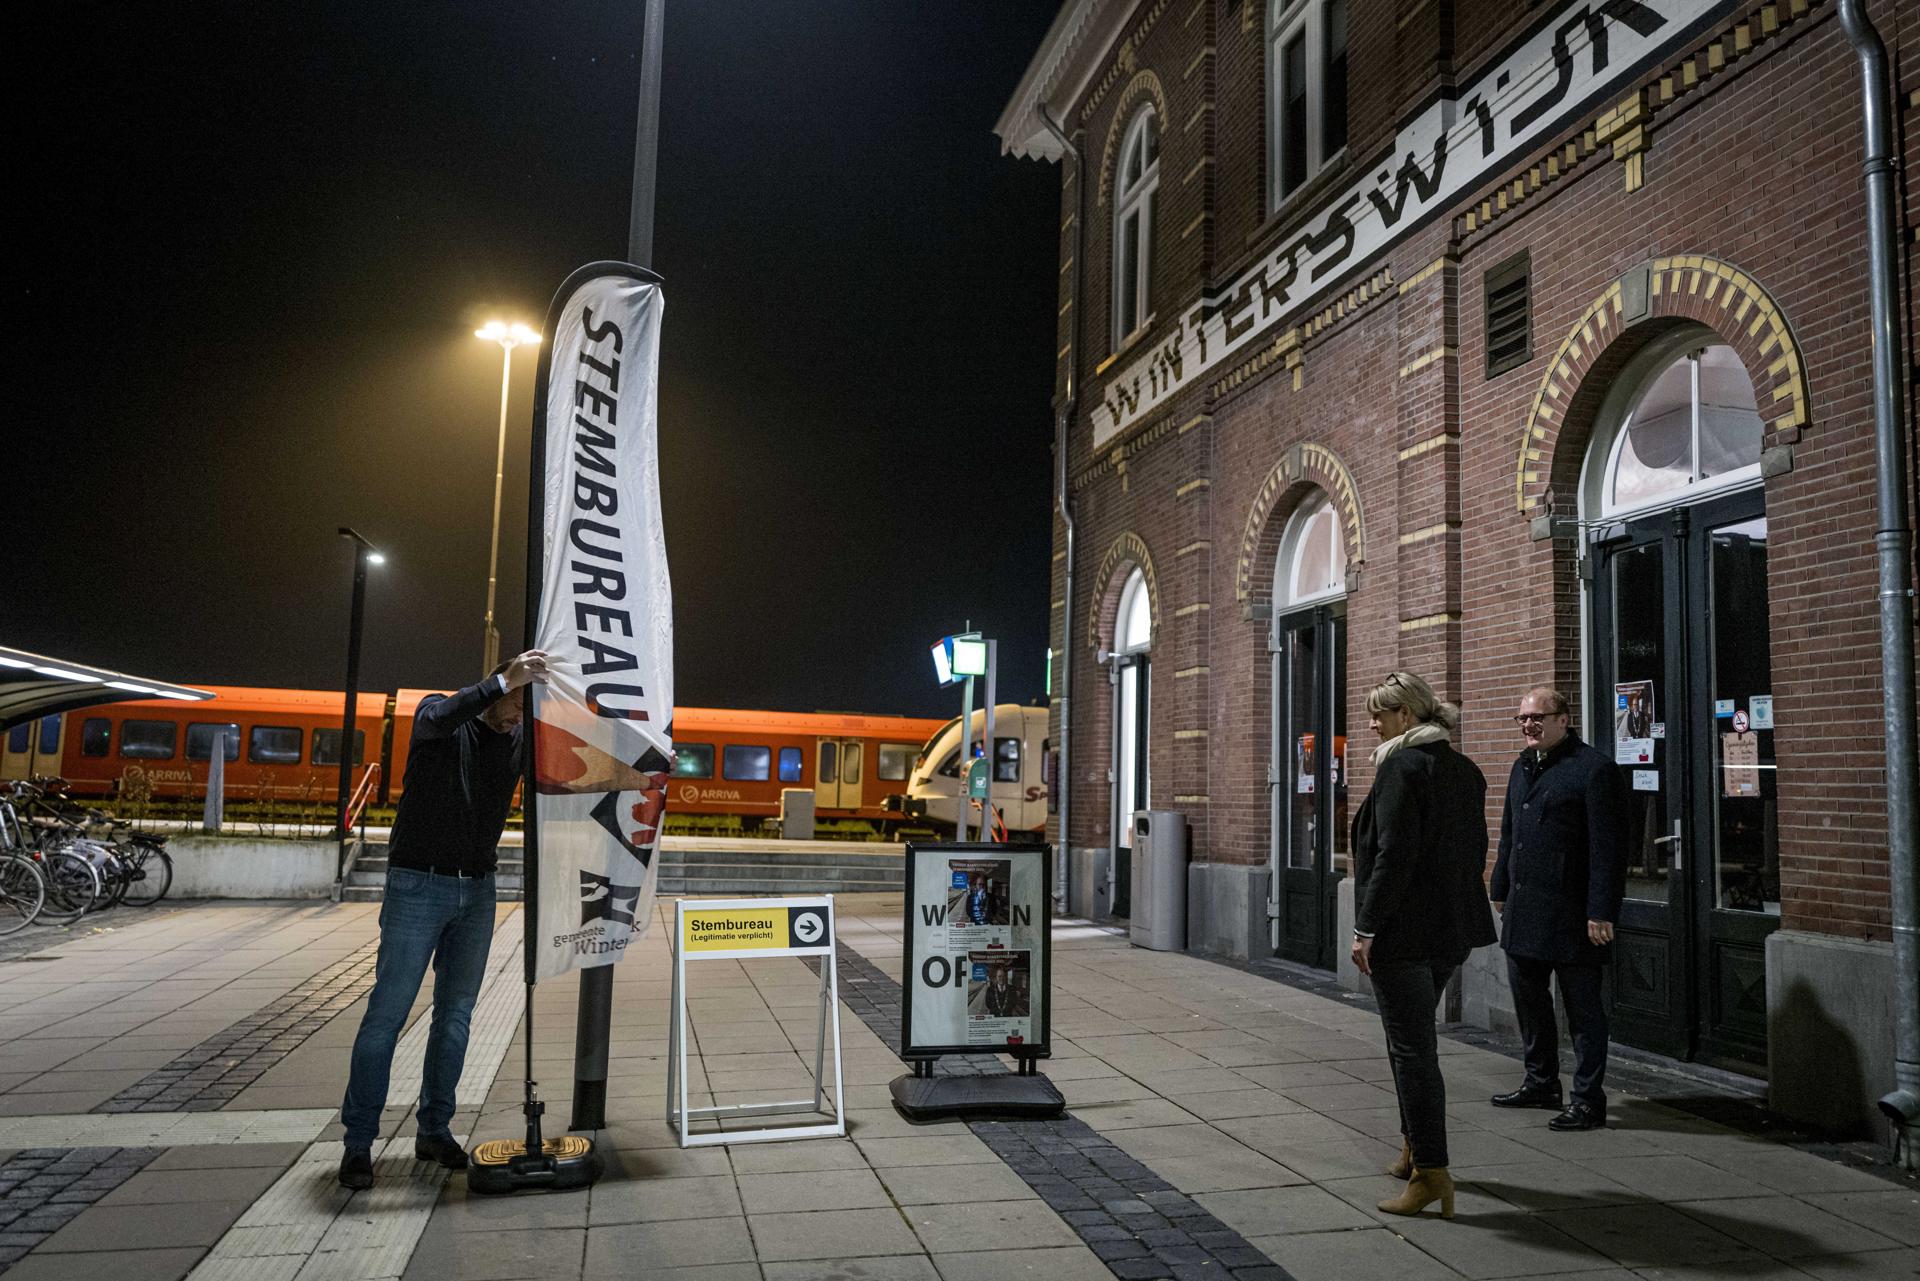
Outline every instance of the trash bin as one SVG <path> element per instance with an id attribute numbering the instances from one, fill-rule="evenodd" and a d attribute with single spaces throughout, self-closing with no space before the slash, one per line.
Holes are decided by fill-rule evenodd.
<path id="1" fill-rule="evenodd" d="M 1155 950 L 1184 950 L 1186 943 L 1188 850 L 1188 831 L 1185 816 L 1173 811 L 1137 811 L 1133 817 L 1133 865 L 1130 934 L 1132 944 Z"/>
<path id="2" fill-rule="evenodd" d="M 809 788 L 788 788 L 781 791 L 780 815 L 780 828 L 782 840 L 812 840 L 815 833 L 815 792 Z"/>

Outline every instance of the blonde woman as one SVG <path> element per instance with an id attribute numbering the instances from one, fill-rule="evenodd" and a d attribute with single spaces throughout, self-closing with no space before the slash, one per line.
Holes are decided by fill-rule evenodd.
<path id="1" fill-rule="evenodd" d="M 1369 724 L 1382 741 L 1374 753 L 1375 780 L 1354 821 L 1356 925 L 1351 954 L 1357 967 L 1371 978 L 1385 1033 L 1402 1123 L 1402 1153 L 1388 1172 L 1409 1182 L 1403 1193 L 1378 1203 L 1381 1211 L 1412 1216 L 1437 1201 L 1445 1218 L 1454 1215 L 1454 1189 L 1448 1169 L 1444 1081 L 1440 1070 L 1434 1021 L 1437 1004 L 1453 974 L 1474 947 L 1492 943 L 1496 937 L 1483 879 L 1488 836 L 1485 814 L 1486 780 L 1476 765 L 1451 745 L 1459 723 L 1459 709 L 1440 701 L 1427 680 L 1397 670 L 1369 692 Z"/>

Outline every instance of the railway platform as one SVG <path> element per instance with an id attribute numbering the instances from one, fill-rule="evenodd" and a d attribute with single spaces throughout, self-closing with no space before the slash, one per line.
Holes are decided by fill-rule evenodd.
<path id="1" fill-rule="evenodd" d="M 1115 931 L 1067 920 L 1054 928 L 1054 1078 L 1070 1114 L 1050 1123 L 909 1125 L 889 1108 L 902 910 L 898 893 L 846 895 L 839 903 L 848 1138 L 681 1150 L 663 1123 L 669 970 L 665 926 L 659 924 L 618 969 L 605 1178 L 591 1190 L 500 1199 L 469 1197 L 462 1177 L 413 1162 L 407 1101 L 418 1088 L 424 1003 L 402 1039 L 371 1192 L 349 1195 L 333 1181 L 340 1134 L 336 1111 L 377 945 L 377 906 L 352 902 L 170 904 L 99 930 L 31 931 L 0 948 L 0 1270 L 12 1281 L 111 1276 L 123 1281 L 645 1277 L 681 1281 L 913 1278 L 923 1281 L 1352 1278 L 1912 1278 L 1920 1268 L 1920 1193 L 1861 1145 L 1821 1143 L 1774 1127 L 1737 1080 L 1619 1067 L 1609 1129 L 1554 1135 L 1540 1113 L 1495 1111 L 1484 1099 L 1518 1079 L 1512 1046 L 1457 1028 L 1443 1038 L 1459 1217 L 1394 1219 L 1375 1212 L 1398 1125 L 1377 1017 L 1366 1004 L 1302 972 L 1135 950 Z M 810 1087 L 817 979 L 801 960 L 707 963 L 692 996 L 692 1082 L 702 1104 Z M 471 1141 L 517 1134 L 521 1060 L 520 907 L 503 903 L 453 1128 Z M 541 987 L 531 1050 L 551 1119 L 569 1112 L 575 980 Z"/>

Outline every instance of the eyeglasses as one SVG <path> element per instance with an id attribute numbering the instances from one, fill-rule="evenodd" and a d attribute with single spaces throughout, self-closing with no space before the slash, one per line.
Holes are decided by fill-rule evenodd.
<path id="1" fill-rule="evenodd" d="M 1552 716 L 1564 716 L 1566 713 L 1520 713 L 1513 718 L 1516 724 L 1523 726 L 1532 723 L 1543 723 Z"/>

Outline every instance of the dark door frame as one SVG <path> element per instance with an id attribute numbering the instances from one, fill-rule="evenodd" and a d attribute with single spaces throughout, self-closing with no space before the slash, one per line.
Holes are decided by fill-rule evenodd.
<path id="1" fill-rule="evenodd" d="M 1333 850 L 1340 835 L 1335 807 L 1335 765 L 1340 713 L 1344 709 L 1346 600 L 1342 598 L 1282 612 L 1275 617 L 1269 643 L 1273 700 L 1269 710 L 1273 758 L 1270 765 L 1270 870 L 1274 887 L 1269 909 L 1274 918 L 1270 940 L 1277 956 L 1329 970 L 1336 964 L 1337 891 L 1342 874 L 1333 868 Z M 1292 864 L 1290 808 L 1297 784 L 1293 748 L 1302 733 L 1314 735 L 1313 866 L 1299 869 Z M 1294 725 L 1287 636 L 1301 631 L 1314 633 L 1313 678 L 1316 696 L 1308 725 Z"/>
<path id="2" fill-rule="evenodd" d="M 1669 855 L 1668 902 L 1629 898 L 1623 906 L 1609 984 L 1615 1039 L 1670 1056 L 1751 1071 L 1766 1064 L 1765 1022 L 1742 1024 L 1725 1006 L 1736 981 L 1728 972 L 1742 958 L 1750 965 L 1779 920 L 1769 914 L 1721 909 L 1717 903 L 1715 782 L 1718 723 L 1713 704 L 1712 530 L 1765 515 L 1764 492 L 1756 488 L 1715 496 L 1690 505 L 1614 521 L 1591 531 L 1592 574 L 1589 601 L 1591 743 L 1611 757 L 1615 750 L 1614 687 L 1617 681 L 1618 606 L 1612 570 L 1622 553 L 1655 546 L 1661 548 L 1662 650 L 1655 714 L 1664 718 L 1665 738 L 1656 740 L 1656 764 L 1665 801 L 1665 829 L 1657 840 Z"/>

